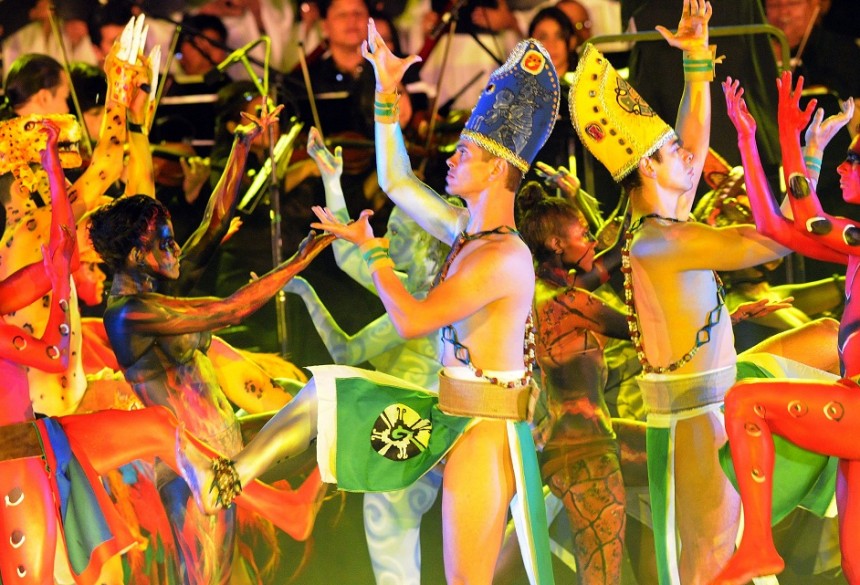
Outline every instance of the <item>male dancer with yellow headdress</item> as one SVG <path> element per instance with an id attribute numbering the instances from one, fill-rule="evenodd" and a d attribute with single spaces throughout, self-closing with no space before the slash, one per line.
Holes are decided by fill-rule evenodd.
<path id="1" fill-rule="evenodd" d="M 779 258 L 788 251 L 745 225 L 717 229 L 689 220 L 694 196 L 708 149 L 711 105 L 708 83 L 713 79 L 714 48 L 708 46 L 709 1 L 684 0 L 681 20 L 674 35 L 663 27 L 657 28 L 670 45 L 683 50 L 685 84 L 675 130 L 664 123 L 596 50 L 588 46 L 575 74 L 570 100 L 573 123 L 584 144 L 612 173 L 630 195 L 632 218 L 622 256 L 631 335 L 644 369 L 639 381 L 648 413 L 648 459 L 652 514 L 661 583 L 706 583 L 716 576 L 733 551 L 739 520 L 739 498 L 719 465 L 718 449 L 727 440 L 720 411 L 725 392 L 735 382 L 737 361 L 730 319 L 715 270 L 736 270 Z"/>

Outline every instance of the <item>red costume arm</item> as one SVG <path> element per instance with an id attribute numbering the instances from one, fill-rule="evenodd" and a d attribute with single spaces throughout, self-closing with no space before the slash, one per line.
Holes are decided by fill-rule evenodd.
<path id="1" fill-rule="evenodd" d="M 788 193 L 796 227 L 805 226 L 808 219 L 824 216 L 824 212 L 816 196 L 811 191 L 811 186 L 808 182 L 808 172 L 804 162 L 800 139 L 800 134 L 808 124 L 816 104 L 816 100 L 811 100 L 805 110 L 800 108 L 799 102 L 803 86 L 803 76 L 799 77 L 796 87 L 792 88 L 791 72 L 785 71 L 777 82 L 779 98 L 778 107 L 779 135 L 783 159 L 783 174 L 785 183 L 788 187 Z"/>
<path id="2" fill-rule="evenodd" d="M 845 254 L 850 254 L 856 251 L 856 245 L 860 239 L 860 231 L 855 222 L 849 219 L 825 213 L 813 187 L 810 183 L 800 144 L 800 132 L 808 123 L 815 106 L 813 99 L 804 111 L 799 108 L 799 98 L 803 83 L 803 77 L 799 78 L 796 88 L 792 91 L 790 73 L 784 73 L 778 84 L 779 94 L 780 141 L 783 154 L 783 164 L 791 207 L 795 217 L 794 223 L 795 229 L 835 251 Z"/>
<path id="3" fill-rule="evenodd" d="M 817 259 L 845 264 L 847 260 L 845 256 L 815 241 L 806 234 L 797 231 L 792 221 L 785 217 L 776 203 L 762 166 L 755 139 L 756 123 L 748 110 L 743 97 L 743 91 L 736 80 L 729 78 L 723 84 L 728 113 L 738 132 L 738 143 L 744 168 L 746 188 L 754 220 L 759 231 L 783 245 Z"/>

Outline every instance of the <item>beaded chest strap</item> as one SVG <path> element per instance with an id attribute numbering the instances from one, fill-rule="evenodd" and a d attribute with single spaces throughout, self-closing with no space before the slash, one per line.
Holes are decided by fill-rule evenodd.
<path id="1" fill-rule="evenodd" d="M 527 319 L 523 349 L 526 372 L 522 379 L 515 381 L 503 382 L 496 377 L 484 375 L 483 370 L 475 367 L 472 361 L 469 349 L 459 341 L 456 331 L 452 325 L 445 326 L 442 330 L 442 340 L 453 345 L 455 358 L 468 367 L 475 375 L 484 379 L 495 385 L 510 388 L 527 385 L 531 382 L 535 361 L 535 353 L 534 330 L 532 313 L 530 312 Z M 454 243 L 439 273 L 434 281 L 433 287 L 437 285 L 445 279 L 452 263 L 463 247 L 468 242 L 493 235 L 514 235 L 521 238 L 520 233 L 514 228 L 504 225 L 493 229 L 469 234 L 462 232 Z"/>
<path id="2" fill-rule="evenodd" d="M 695 356 L 699 349 L 711 340 L 711 330 L 719 323 L 724 303 L 725 291 L 722 283 L 716 272 L 713 273 L 717 290 L 717 304 L 714 309 L 708 312 L 706 323 L 697 332 L 693 347 L 679 359 L 666 366 L 654 366 L 648 360 L 643 347 L 641 328 L 635 308 L 632 278 L 632 270 L 630 262 L 630 248 L 634 235 L 643 225 L 646 219 L 659 219 L 676 223 L 683 223 L 679 219 L 663 217 L 656 214 L 650 214 L 642 217 L 632 225 L 625 235 L 625 241 L 621 251 L 622 258 L 621 265 L 621 270 L 624 276 L 624 299 L 626 307 L 628 328 L 631 340 L 633 344 L 644 373 L 654 373 L 661 374 L 675 371 L 688 363 Z"/>

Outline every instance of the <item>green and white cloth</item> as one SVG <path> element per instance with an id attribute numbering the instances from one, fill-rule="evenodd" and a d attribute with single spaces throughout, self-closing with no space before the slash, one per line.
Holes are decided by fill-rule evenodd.
<path id="1" fill-rule="evenodd" d="M 356 492 L 373 492 L 398 490 L 409 486 L 441 461 L 463 433 L 480 419 L 445 414 L 439 408 L 437 394 L 387 374 L 345 366 L 312 366 L 318 397 L 317 459 L 323 481 L 337 484 L 340 489 Z M 519 520 L 526 529 L 521 547 L 525 563 L 534 583 L 541 585 L 553 583 L 546 517 L 536 454 L 529 424 L 521 421 L 507 421 L 507 432 L 517 490 L 522 506 Z"/>

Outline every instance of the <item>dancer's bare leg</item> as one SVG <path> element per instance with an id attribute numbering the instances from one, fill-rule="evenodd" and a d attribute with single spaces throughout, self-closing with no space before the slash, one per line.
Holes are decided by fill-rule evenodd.
<path id="1" fill-rule="evenodd" d="M 621 578 L 621 565 L 626 521 L 625 492 L 618 458 L 614 452 L 569 462 L 550 478 L 548 483 L 552 492 L 562 500 L 569 518 L 574 538 L 574 554 L 576 559 L 578 582 L 583 584 L 618 583 Z"/>
<path id="2" fill-rule="evenodd" d="M 745 530 L 738 550 L 720 574 L 717 584 L 740 584 L 748 582 L 751 577 L 771 574 L 781 571 L 784 565 L 773 545 L 771 529 L 771 514 L 773 451 L 772 434 L 778 434 L 802 448 L 856 462 L 860 457 L 860 447 L 850 430 L 860 423 L 860 395 L 856 384 L 842 381 L 819 382 L 796 380 L 752 380 L 737 384 L 726 396 L 726 418 L 734 466 L 744 504 Z M 860 559 L 857 553 L 858 512 L 845 500 L 857 484 L 850 479 L 856 472 L 853 465 L 841 464 L 836 496 L 840 506 L 840 533 L 844 567 L 847 574 Z"/>
<path id="3" fill-rule="evenodd" d="M 57 542 L 57 523 L 51 485 L 45 470 L 45 464 L 40 458 L 32 457 L 0 462 L 0 505 L 3 509 L 0 518 L 0 581 L 25 585 L 39 585 L 53 582 L 54 559 Z"/>
<path id="4" fill-rule="evenodd" d="M 678 421 L 676 429 L 675 475 L 676 497 L 676 515 L 681 545 L 680 574 L 682 583 L 696 585 L 709 583 L 718 573 L 732 555 L 738 528 L 740 509 L 740 500 L 737 493 L 722 471 L 718 458 L 718 450 L 726 441 L 726 435 L 721 422 L 715 413 L 707 413 L 690 419 Z"/>
<path id="5" fill-rule="evenodd" d="M 509 504 L 515 490 L 515 482 L 507 440 L 507 430 L 505 421 L 485 420 L 478 423 L 463 435 L 449 454 L 444 472 L 442 509 L 443 519 L 443 546 L 446 579 L 449 585 L 490 583 L 502 542 Z"/>

